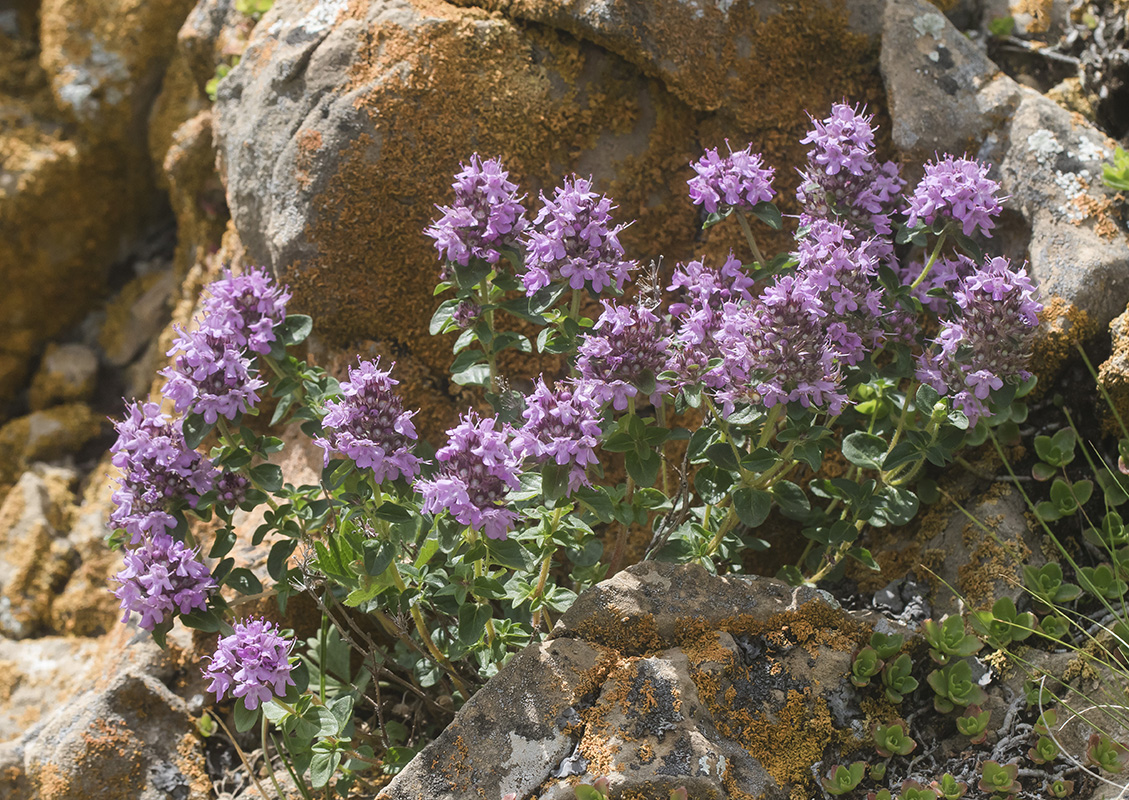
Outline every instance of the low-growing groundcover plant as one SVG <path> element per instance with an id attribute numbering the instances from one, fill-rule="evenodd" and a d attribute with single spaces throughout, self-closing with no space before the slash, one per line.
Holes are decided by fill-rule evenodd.
<path id="1" fill-rule="evenodd" d="M 289 294 L 260 269 L 230 274 L 211 284 L 192 328 L 178 332 L 165 375 L 165 404 L 133 403 L 118 426 L 112 543 L 127 549 L 116 595 L 160 643 L 176 619 L 221 638 L 204 671 L 218 700 L 233 699 L 236 729 L 259 727 L 263 753 L 277 752 L 303 795 L 346 793 L 402 766 L 435 729 L 519 648 L 545 634 L 578 593 L 623 566 L 629 536 L 646 537 L 646 557 L 699 564 L 711 571 L 741 572 L 743 551 L 769 547 L 760 529 L 772 516 L 798 526 L 808 546 L 780 577 L 812 584 L 840 576 L 847 558 L 878 568 L 866 546 L 867 528 L 906 524 L 936 492 L 925 466 L 945 466 L 966 443 L 982 443 L 1034 383 L 1026 367 L 1041 305 L 1024 267 L 981 254 L 976 238 L 989 237 L 1001 203 L 987 166 L 966 158 L 938 157 L 910 193 L 895 163 L 877 161 L 870 116 L 839 103 L 826 119 L 812 119 L 791 251 L 766 258 L 753 229 L 787 224 L 772 201 L 775 172 L 751 149 L 707 152 L 693 167 L 688 192 L 709 226 L 736 221 L 745 235 L 752 261 L 731 253 L 720 265 L 694 260 L 665 271 L 627 258 L 613 203 L 582 176 L 567 178 L 532 209 L 499 160 L 472 156 L 454 181 L 454 200 L 427 230 L 442 260 L 432 334 L 456 334 L 451 380 L 482 389 L 483 405 L 467 409 L 434 452 L 422 442 L 396 388 L 395 364 L 359 359 L 341 382 L 296 355 L 314 321 L 286 311 Z M 322 627 L 304 646 L 272 623 L 239 612 L 246 600 L 273 594 L 283 611 L 296 592 L 309 592 L 323 613 Z M 919 686 L 897 646 L 878 638 L 854 678 L 896 702 Z M 309 436 L 325 455 L 319 482 L 293 486 L 277 466 L 283 427 Z M 560 355 L 563 371 L 556 375 L 503 375 L 499 354 L 534 351 Z M 271 587 L 230 555 L 248 512 L 262 513 L 248 544 L 264 548 Z M 944 704 L 965 706 L 959 662 L 944 668 Z M 938 629 L 940 656 L 959 659 L 967 650 L 946 628 Z M 416 717 L 389 718 L 406 700 L 416 705 Z M 595 320 L 584 315 L 586 297 L 601 304 Z M 831 452 L 842 469 L 821 469 Z"/>

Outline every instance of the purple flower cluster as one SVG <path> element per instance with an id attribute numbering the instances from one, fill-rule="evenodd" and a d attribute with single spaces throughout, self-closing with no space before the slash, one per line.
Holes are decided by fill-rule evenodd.
<path id="1" fill-rule="evenodd" d="M 670 304 L 671 315 L 679 322 L 672 344 L 673 351 L 666 368 L 677 374 L 679 384 L 684 386 L 702 383 L 712 388 L 720 388 L 728 382 L 723 370 L 710 368 L 710 361 L 721 356 L 719 338 L 727 319 L 753 302 L 751 291 L 754 283 L 740 263 L 731 252 L 720 269 L 714 271 L 699 260 L 676 266 L 668 291 L 682 291 L 683 297 Z"/>
<path id="2" fill-rule="evenodd" d="M 526 274 L 522 277 L 527 294 L 531 296 L 541 289 L 555 282 L 564 281 L 575 291 L 587 287 L 595 294 L 613 284 L 619 292 L 634 264 L 624 259 L 624 250 L 617 237 L 626 225 L 612 225 L 610 213 L 613 207 L 610 198 L 592 192 L 592 180 L 573 176 L 556 189 L 551 199 L 541 195 L 543 205 L 534 221 L 527 240 Z"/>
<path id="3" fill-rule="evenodd" d="M 571 466 L 568 482 L 570 492 L 590 483 L 586 474 L 587 466 L 598 462 L 595 451 L 601 431 L 599 421 L 600 403 L 594 395 L 592 386 L 584 382 L 560 384 L 554 391 L 549 390 L 542 378 L 535 385 L 533 393 L 526 398 L 525 425 L 514 434 L 513 449 L 516 455 L 539 465 L 551 461 L 560 466 Z"/>
<path id="4" fill-rule="evenodd" d="M 719 156 L 717 148 L 707 150 L 700 160 L 690 164 L 697 174 L 688 181 L 690 198 L 695 205 L 702 205 L 709 214 L 723 212 L 731 208 L 750 209 L 759 203 L 770 201 L 774 195 L 772 184 L 775 168 L 764 166 L 761 155 L 752 153 L 752 143 L 744 149 L 730 153 L 724 158 Z"/>
<path id="5" fill-rule="evenodd" d="M 784 276 L 765 289 L 754 305 L 742 307 L 726 317 L 725 326 L 719 337 L 727 383 L 717 394 L 727 416 L 738 402 L 753 402 L 769 407 L 798 400 L 805 407 L 825 407 L 837 415 L 848 399 L 841 389 L 842 376 L 836 355 L 837 349 L 825 327 L 828 314 L 820 302 L 818 286 L 804 276 Z"/>
<path id="6" fill-rule="evenodd" d="M 993 219 L 1001 213 L 1001 206 L 997 195 L 1000 185 L 987 177 L 989 167 L 971 159 L 949 157 L 926 164 L 924 175 L 909 201 L 907 225 L 915 226 L 919 220 L 931 225 L 939 218 L 960 222 L 963 235 L 970 236 L 978 231 L 987 236 L 994 226 Z"/>
<path id="7" fill-rule="evenodd" d="M 258 404 L 258 391 L 267 384 L 258 378 L 249 352 L 266 354 L 276 338 L 272 328 L 284 320 L 289 293 L 277 286 L 264 270 L 251 270 L 238 277 L 226 272 L 226 277 L 209 285 L 210 296 L 204 303 L 204 313 L 192 331 L 180 330 L 167 356 L 176 356 L 172 366 L 160 371 L 167 379 L 163 394 L 173 400 L 178 413 L 198 412 L 211 425 L 221 416 L 231 420 Z"/>
<path id="8" fill-rule="evenodd" d="M 504 539 L 518 515 L 504 506 L 508 491 L 519 488 L 520 458 L 515 454 L 510 442 L 511 430 L 505 425 L 497 430 L 495 418 L 482 419 L 471 409 L 455 428 L 448 430 L 448 443 L 435 454 L 441 466 L 433 479 L 416 481 L 415 488 L 424 497 L 423 510 L 432 513 L 447 511 L 459 522 L 476 530 L 484 530 L 489 538 Z"/>
<path id="9" fill-rule="evenodd" d="M 255 710 L 263 703 L 286 694 L 287 686 L 294 685 L 289 658 L 294 642 L 283 635 L 272 623 L 259 619 L 250 619 L 234 624 L 234 633 L 220 639 L 208 666 L 203 670 L 204 678 L 212 680 L 206 690 L 221 698 L 234 686 L 232 697 L 242 698 L 247 710 Z"/>
<path id="10" fill-rule="evenodd" d="M 970 275 L 976 270 L 976 265 L 970 258 L 958 253 L 951 258 L 943 256 L 937 259 L 926 278 L 914 291 L 914 296 L 918 298 L 925 307 L 938 314 L 942 313 L 948 308 L 952 293 L 959 280 Z M 924 266 L 922 260 L 914 260 L 905 265 L 899 265 L 897 272 L 903 283 L 909 285 L 919 276 Z M 930 295 L 929 291 L 944 289 L 946 295 Z"/>
<path id="11" fill-rule="evenodd" d="M 435 246 L 444 260 L 466 267 L 473 257 L 495 265 L 502 256 L 501 249 L 515 246 L 526 227 L 525 210 L 517 193 L 517 186 L 508 180 L 508 171 L 504 170 L 499 158 L 482 161 L 475 153 L 454 180 L 455 200 L 452 206 L 438 206 L 443 216 L 426 229 L 426 234 L 435 240 Z"/>
<path id="12" fill-rule="evenodd" d="M 640 387 L 654 383 L 652 402 L 659 403 L 659 396 L 670 387 L 653 379 L 668 366 L 670 325 L 649 308 L 639 304 L 623 305 L 603 300 L 604 311 L 589 334 L 585 336 L 578 348 L 577 370 L 584 380 L 591 382 L 594 396 L 602 403 L 611 402 L 616 410 L 626 410 L 629 399 L 638 395 Z"/>
<path id="13" fill-rule="evenodd" d="M 808 219 L 831 219 L 839 217 L 854 227 L 865 227 L 885 236 L 891 232 L 890 216 L 898 207 L 904 183 L 894 162 L 878 163 L 875 157 L 873 117 L 845 104 L 835 104 L 829 117 L 823 120 L 812 119 L 813 128 L 800 143 L 813 145 L 808 152 L 808 167 L 801 172 L 802 182 L 796 194 Z"/>
<path id="14" fill-rule="evenodd" d="M 176 501 L 184 501 L 194 508 L 201 496 L 214 487 L 216 472 L 211 463 L 195 451 L 187 448 L 183 435 L 181 420 L 170 418 L 162 414 L 157 403 L 130 403 L 125 419 L 115 424 L 118 437 L 111 447 L 112 463 L 122 472 L 117 481 L 118 486 L 112 497 L 114 508 L 110 516 L 111 526 L 125 529 L 130 535 L 130 543 L 135 545 L 150 537 L 167 532 L 177 525 L 169 509 Z"/>
<path id="15" fill-rule="evenodd" d="M 940 392 L 952 394 L 955 407 L 964 412 L 972 424 L 989 413 L 986 403 L 990 392 L 1002 388 L 1004 380 L 1015 378 L 1026 379 L 1034 332 L 1040 322 L 1038 316 L 1043 307 L 1036 298 L 1037 291 L 1024 268 L 1014 272 L 1006 258 L 996 257 L 987 260 L 983 267 L 961 281 L 954 295 L 958 309 L 957 317 L 943 322 L 933 350 L 919 357 L 918 378 Z"/>
<path id="16" fill-rule="evenodd" d="M 181 614 L 206 609 L 208 594 L 217 587 L 207 567 L 198 560 L 198 553 L 166 533 L 157 533 L 138 547 L 125 553 L 125 568 L 116 574 L 115 579 L 122 585 L 114 592 L 125 612 L 123 622 L 129 619 L 130 613 L 135 612 L 141 614 L 140 627 L 151 631 L 178 610 Z"/>
<path id="17" fill-rule="evenodd" d="M 853 232 L 839 223 L 825 220 L 814 220 L 798 245 L 798 274 L 818 290 L 821 307 L 827 314 L 824 324 L 838 359 L 849 365 L 857 364 L 884 339 L 882 324 L 884 291 L 876 284 L 879 262 L 873 238 L 859 242 Z"/>
<path id="18" fill-rule="evenodd" d="M 410 479 L 418 474 L 420 461 L 411 451 L 411 443 L 418 437 L 411 418 L 415 412 L 404 412 L 402 400 L 392 388 L 400 383 L 390 377 L 390 372 L 378 369 L 379 362 L 360 361 L 357 368 L 349 367 L 349 381 L 340 384 L 341 400 L 326 402 L 327 413 L 323 420 L 324 437 L 316 438 L 315 443 L 324 449 L 326 465 L 333 453 L 340 453 L 353 460 L 358 467 L 372 469 L 376 483 L 403 477 Z"/>

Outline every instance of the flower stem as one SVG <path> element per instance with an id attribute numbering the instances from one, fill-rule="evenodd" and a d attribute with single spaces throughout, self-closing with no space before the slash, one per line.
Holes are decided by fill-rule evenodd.
<path id="1" fill-rule="evenodd" d="M 712 556 L 720 546 L 724 538 L 736 524 L 738 518 L 735 508 L 731 505 L 726 516 L 718 530 L 707 546 L 707 556 Z"/>
<path id="2" fill-rule="evenodd" d="M 783 404 L 777 404 L 771 408 L 763 426 L 760 437 L 757 444 L 758 448 L 767 446 L 775 429 L 784 408 Z"/>
<path id="3" fill-rule="evenodd" d="M 272 765 L 268 748 L 268 721 L 265 714 L 261 713 L 261 744 L 264 762 L 265 763 L 268 775 L 279 799 L 282 800 L 287 797 L 279 784 Z"/>
<path id="4" fill-rule="evenodd" d="M 758 246 L 757 245 L 745 213 L 742 209 L 735 209 L 737 218 L 754 257 L 755 261 L 763 266 L 766 262 Z"/>
<path id="5" fill-rule="evenodd" d="M 579 314 L 582 297 L 581 290 L 574 289 L 571 293 L 569 312 L 569 318 L 575 321 L 579 320 Z"/>
<path id="6" fill-rule="evenodd" d="M 941 232 L 930 256 L 922 271 L 915 281 L 911 284 L 910 289 L 916 289 L 922 283 L 929 273 L 939 256 L 942 248 L 949 231 L 947 226 Z"/>
<path id="7" fill-rule="evenodd" d="M 429 633 L 418 604 L 412 603 L 411 608 L 411 614 L 418 632 L 432 658 L 447 672 L 455 685 L 457 690 L 461 692 L 465 700 L 471 696 L 461 679 L 455 671 L 453 666 L 443 653 L 438 649 Z M 398 590 L 403 594 L 408 590 L 394 560 L 391 565 L 393 578 Z"/>
<path id="8" fill-rule="evenodd" d="M 234 746 L 241 761 L 249 777 L 254 784 L 260 795 L 265 800 L 268 796 L 259 781 L 257 775 L 253 769 L 246 755 L 238 743 L 234 735 L 219 716 L 215 715 L 211 715 L 214 720 L 218 723 L 228 737 L 230 742 Z M 279 793 L 279 798 L 285 797 Z"/>

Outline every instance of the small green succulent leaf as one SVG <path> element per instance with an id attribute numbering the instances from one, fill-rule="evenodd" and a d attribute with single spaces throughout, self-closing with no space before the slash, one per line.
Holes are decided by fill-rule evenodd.
<path id="1" fill-rule="evenodd" d="M 887 699 L 892 703 L 896 704 L 901 703 L 905 696 L 916 690 L 919 684 L 917 680 L 910 674 L 913 666 L 911 658 L 908 654 L 901 654 L 899 657 L 887 663 L 882 672 L 882 681 Z"/>
<path id="2" fill-rule="evenodd" d="M 1070 623 L 1064 616 L 1058 615 L 1049 615 L 1041 620 L 1039 624 L 1039 633 L 1046 638 L 1058 642 L 1063 642 L 1067 637 L 1069 633 Z"/>
<path id="3" fill-rule="evenodd" d="M 906 734 L 902 723 L 895 723 L 887 726 L 877 725 L 874 734 L 874 738 L 878 754 L 883 757 L 889 757 L 893 755 L 906 756 L 916 748 L 916 742 Z"/>
<path id="4" fill-rule="evenodd" d="M 982 764 L 981 771 L 981 779 L 977 786 L 984 792 L 1008 795 L 1017 789 L 1018 785 L 1016 780 L 1019 767 L 1017 763 L 1002 765 L 994 761 L 987 761 Z"/>
<path id="5" fill-rule="evenodd" d="M 1106 736 L 1096 733 L 1091 735 L 1086 752 L 1087 762 L 1098 767 L 1107 772 L 1116 774 L 1123 770 L 1125 761 L 1126 750 L 1125 746 L 1114 742 Z"/>
<path id="6" fill-rule="evenodd" d="M 827 777 L 822 780 L 822 786 L 830 794 L 837 796 L 845 794 L 854 790 L 862 780 L 865 774 L 867 766 L 864 761 L 856 761 L 849 766 L 839 765 L 833 768 Z"/>
<path id="7" fill-rule="evenodd" d="M 950 773 L 945 773 L 939 781 L 932 781 L 931 787 L 937 795 L 945 800 L 958 800 L 966 794 L 968 789 L 968 784 L 963 781 L 959 781 Z"/>
<path id="8" fill-rule="evenodd" d="M 1028 750 L 1028 755 L 1035 764 L 1045 764 L 1055 759 L 1059 753 L 1059 748 L 1049 736 L 1039 736 L 1035 746 Z"/>
<path id="9" fill-rule="evenodd" d="M 1073 794 L 1074 788 L 1074 783 L 1072 780 L 1058 779 L 1048 783 L 1047 788 L 1048 795 L 1054 798 L 1064 798 Z"/>
<path id="10" fill-rule="evenodd" d="M 886 634 L 876 631 L 870 636 L 869 645 L 877 651 L 879 658 L 885 661 L 899 653 L 904 644 L 905 638 L 903 634 Z"/>
<path id="11" fill-rule="evenodd" d="M 935 694 L 934 705 L 939 712 L 946 713 L 958 706 L 981 705 L 988 699 L 983 689 L 973 681 L 969 663 L 963 659 L 930 673 L 927 679 Z"/>
<path id="12" fill-rule="evenodd" d="M 861 688 L 869 685 L 870 679 L 879 673 L 883 666 L 883 662 L 874 648 L 868 646 L 861 649 L 856 655 L 852 664 L 852 673 L 850 679 L 854 686 Z"/>
<path id="13" fill-rule="evenodd" d="M 956 719 L 956 725 L 959 732 L 969 738 L 971 744 L 982 744 L 987 738 L 987 728 L 990 716 L 990 711 L 982 710 L 979 706 L 973 705 L 968 707 L 962 715 Z"/>

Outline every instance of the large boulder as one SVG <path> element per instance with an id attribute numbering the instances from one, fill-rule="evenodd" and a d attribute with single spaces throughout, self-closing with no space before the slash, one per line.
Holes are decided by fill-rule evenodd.
<path id="1" fill-rule="evenodd" d="M 527 647 L 465 705 L 441 736 L 427 747 L 378 796 L 378 800 L 450 800 L 508 794 L 566 800 L 576 784 L 608 776 L 614 795 L 657 797 L 683 785 L 696 797 L 752 796 L 783 799 L 812 786 L 812 766 L 829 752 L 864 736 L 863 729 L 852 730 L 849 710 L 856 701 L 848 681 L 853 653 L 870 628 L 847 615 L 824 593 L 757 577 L 714 577 L 699 567 L 643 562 L 585 592 L 555 626 L 548 642 Z"/>

